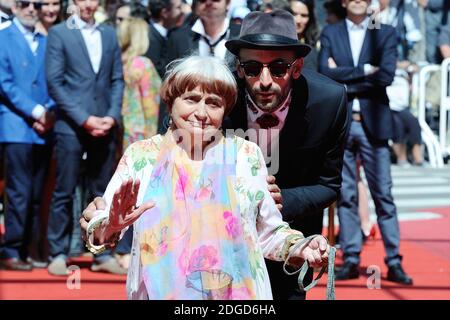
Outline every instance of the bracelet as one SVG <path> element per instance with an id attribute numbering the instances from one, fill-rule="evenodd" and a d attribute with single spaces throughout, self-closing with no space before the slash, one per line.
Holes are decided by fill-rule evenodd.
<path id="1" fill-rule="evenodd" d="M 285 261 L 288 257 L 290 248 L 294 245 L 299 241 L 305 238 L 304 237 L 302 234 L 292 234 L 288 236 L 287 236 L 284 243 L 281 253 L 282 260 Z"/>
<path id="2" fill-rule="evenodd" d="M 286 267 L 287 261 L 284 262 L 283 269 L 286 275 L 293 275 L 299 272 L 298 280 L 299 290 L 302 292 L 306 292 L 313 288 L 318 282 L 324 273 L 328 270 L 328 276 L 326 296 L 326 300 L 335 300 L 335 287 L 334 282 L 335 278 L 334 273 L 334 268 L 336 252 L 336 248 L 331 247 L 328 259 L 328 265 L 326 266 L 324 265 L 317 276 L 309 285 L 305 287 L 303 282 L 307 272 L 309 268 L 309 265 L 307 261 L 304 262 L 301 268 L 293 272 L 286 271 Z M 298 241 L 294 246 L 294 251 L 303 246 L 308 244 L 316 237 L 322 235 L 313 235 Z M 290 252 L 287 258 L 288 260 L 291 254 Z M 328 243 L 328 238 L 324 237 L 327 241 Z"/>
<path id="3" fill-rule="evenodd" d="M 112 247 L 116 245 L 119 240 L 120 233 L 114 238 L 112 242 L 106 243 L 99 245 L 93 245 L 94 237 L 94 231 L 101 225 L 104 220 L 108 219 L 108 216 L 103 214 L 97 214 L 89 223 L 87 227 L 86 234 L 87 235 L 86 240 L 86 246 L 88 250 L 92 253 L 96 255 L 101 253 L 105 251 L 108 247 Z"/>

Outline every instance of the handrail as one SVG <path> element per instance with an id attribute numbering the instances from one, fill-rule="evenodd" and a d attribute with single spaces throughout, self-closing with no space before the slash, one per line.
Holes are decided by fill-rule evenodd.
<path id="1" fill-rule="evenodd" d="M 426 77 L 427 77 L 429 73 L 434 72 L 440 71 L 440 65 L 432 64 L 424 66 L 420 71 L 419 74 L 419 100 L 418 117 L 419 121 L 421 120 L 425 122 L 426 124 L 426 85 L 427 81 Z"/>
<path id="2" fill-rule="evenodd" d="M 428 151 L 429 159 L 430 166 L 437 168 L 443 167 L 444 165 L 442 152 L 441 147 L 438 140 L 426 121 L 426 90 L 427 78 L 429 74 L 433 72 L 437 72 L 441 70 L 441 66 L 439 65 L 429 64 L 420 69 L 418 82 L 419 90 L 419 96 L 418 113 L 417 117 L 421 128 L 421 132 L 423 141 Z"/>
<path id="3" fill-rule="evenodd" d="M 447 58 L 442 62 L 441 67 L 441 93 L 440 106 L 439 136 L 440 146 L 445 156 L 450 155 L 450 145 L 447 145 L 448 116 L 449 117 L 448 113 L 450 110 L 449 75 L 450 58 Z"/>

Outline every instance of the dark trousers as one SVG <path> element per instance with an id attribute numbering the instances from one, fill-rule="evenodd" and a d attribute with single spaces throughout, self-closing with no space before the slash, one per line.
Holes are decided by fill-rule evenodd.
<path id="1" fill-rule="evenodd" d="M 406 109 L 399 112 L 395 111 L 392 112 L 394 123 L 394 129 L 395 135 L 393 139 L 394 143 L 400 143 L 413 145 L 422 143 L 421 134 L 421 128 L 419 123 L 416 117 L 411 113 L 409 109 Z"/>
<path id="2" fill-rule="evenodd" d="M 5 228 L 6 230 L 0 252 L 0 258 L 20 258 L 24 260 L 29 256 L 29 246 L 32 242 L 38 250 L 42 251 L 45 245 L 40 236 L 41 225 L 40 212 L 44 183 L 51 155 L 51 146 L 43 145 L 16 143 L 5 143 L 3 146 L 3 155 L 5 175 Z"/>
<path id="3" fill-rule="evenodd" d="M 131 249 L 133 240 L 133 225 L 131 225 L 125 233 L 123 237 L 119 242 L 115 250 L 116 253 L 122 255 L 131 253 Z"/>
<path id="4" fill-rule="evenodd" d="M 357 184 L 358 180 L 356 159 L 359 158 L 364 169 L 371 195 L 375 204 L 378 224 L 382 236 L 387 257 L 384 262 L 389 266 L 400 262 L 399 248 L 400 236 L 396 209 L 391 192 L 392 184 L 390 168 L 390 153 L 387 141 L 377 141 L 369 140 L 361 122 L 352 121 L 350 130 L 345 149 L 342 177 L 343 177 L 341 196 L 338 205 L 338 213 L 340 225 L 340 244 L 344 254 L 344 260 L 356 264 L 360 264 L 360 254 L 363 242 L 358 211 L 358 197 Z"/>
<path id="5" fill-rule="evenodd" d="M 96 138 L 84 134 L 78 136 L 62 134 L 56 134 L 56 146 L 55 150 L 56 160 L 56 184 L 51 203 L 48 230 L 49 251 L 51 257 L 62 256 L 68 257 L 69 250 L 71 231 L 73 227 L 79 227 L 79 225 L 74 226 L 72 216 L 72 204 L 74 192 L 78 181 L 83 153 L 87 153 L 86 166 L 87 189 L 89 201 L 97 196 L 102 196 L 112 175 L 115 158 L 115 153 L 116 143 L 112 133 L 104 137 Z M 110 252 L 107 252 L 102 255 L 97 256 L 97 260 L 102 260 L 110 257 Z M 81 217 L 81 211 L 78 216 Z"/>
<path id="6" fill-rule="evenodd" d="M 274 300 L 306 300 L 306 293 L 299 290 L 298 281 L 298 274 L 294 275 L 288 275 L 284 273 L 283 266 L 284 262 L 279 262 L 265 259 L 266 264 L 271 284 L 272 292 Z M 318 211 L 303 218 L 297 219 L 294 223 L 290 224 L 291 228 L 301 231 L 306 237 L 315 234 L 321 234 L 323 225 L 323 211 Z M 304 286 L 308 285 L 312 282 L 313 276 L 313 269 L 310 268 L 307 273 L 304 279 Z M 295 270 L 289 269 L 290 273 Z"/>

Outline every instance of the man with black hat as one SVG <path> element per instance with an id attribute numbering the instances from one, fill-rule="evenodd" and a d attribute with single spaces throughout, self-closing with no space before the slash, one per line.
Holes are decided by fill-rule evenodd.
<path id="1" fill-rule="evenodd" d="M 270 161 L 269 172 L 275 176 L 277 185 L 281 188 L 282 201 L 281 212 L 285 221 L 289 222 L 291 227 L 302 231 L 305 236 L 322 233 L 323 210 L 337 199 L 341 185 L 341 174 L 344 144 L 350 120 L 347 108 L 346 92 L 343 86 L 313 71 L 302 69 L 304 57 L 309 53 L 311 47 L 298 43 L 294 19 L 291 14 L 283 10 L 276 10 L 270 13 L 251 12 L 243 21 L 239 38 L 227 41 L 226 46 L 237 58 L 237 71 L 240 93 L 237 104 L 230 115 L 225 127 L 244 130 L 250 139 L 258 143 L 264 154 Z M 272 287 L 274 299 L 305 299 L 305 293 L 299 291 L 296 276 L 289 276 L 284 273 L 281 263 L 266 260 Z M 276 185 L 270 185 L 271 192 L 276 193 L 281 192 Z M 309 271 L 307 282 L 312 281 L 312 270 Z M 268 184 L 274 184 L 271 177 Z"/>

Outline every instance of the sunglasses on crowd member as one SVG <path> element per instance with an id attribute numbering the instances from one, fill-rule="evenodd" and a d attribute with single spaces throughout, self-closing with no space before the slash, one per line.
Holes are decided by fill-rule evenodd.
<path id="1" fill-rule="evenodd" d="M 25 9 L 29 7 L 31 3 L 32 6 L 33 4 L 34 9 L 39 10 L 41 10 L 43 3 L 41 2 L 21 0 L 19 1 L 17 1 L 17 5 L 22 9 Z"/>
<path id="2" fill-rule="evenodd" d="M 294 65 L 297 60 L 291 63 L 286 62 L 281 60 L 277 60 L 270 63 L 266 64 L 256 61 L 240 62 L 240 66 L 244 71 L 245 75 L 249 77 L 255 77 L 259 76 L 263 68 L 266 67 L 268 68 L 272 76 L 276 78 L 280 78 L 284 77 L 289 69 Z"/>

